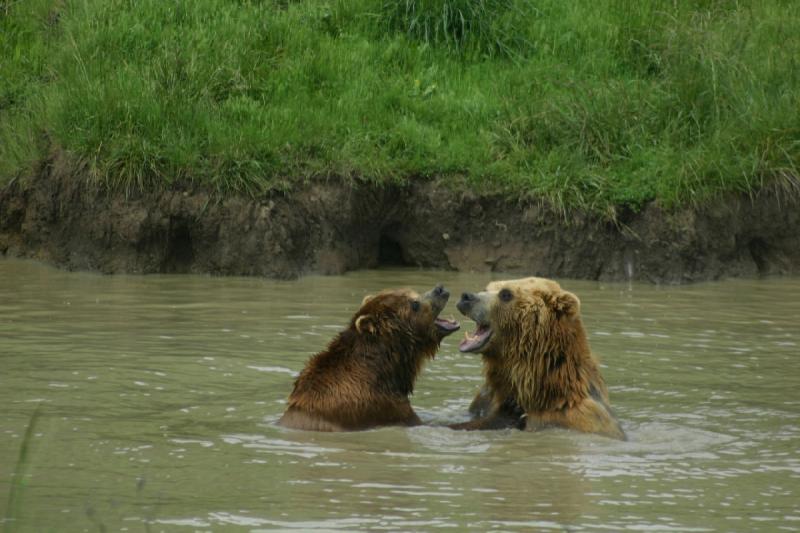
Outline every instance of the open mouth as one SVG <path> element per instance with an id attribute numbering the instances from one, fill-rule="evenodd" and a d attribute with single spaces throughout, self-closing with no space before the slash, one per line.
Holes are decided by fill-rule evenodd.
<path id="1" fill-rule="evenodd" d="M 442 336 L 446 336 L 456 331 L 460 328 L 460 324 L 456 321 L 452 319 L 440 318 L 436 318 L 434 322 Z"/>
<path id="2" fill-rule="evenodd" d="M 462 352 L 476 352 L 483 348 L 491 338 L 492 332 L 490 326 L 478 324 L 477 330 L 473 333 L 465 332 L 465 339 L 460 344 L 458 349 Z"/>

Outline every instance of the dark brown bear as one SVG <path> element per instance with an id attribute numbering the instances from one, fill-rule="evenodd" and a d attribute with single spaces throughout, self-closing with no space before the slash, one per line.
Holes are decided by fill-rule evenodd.
<path id="1" fill-rule="evenodd" d="M 457 309 L 477 323 L 476 333 L 468 335 L 459 347 L 461 352 L 482 353 L 486 384 L 470 407 L 470 411 L 479 415 L 475 420 L 452 426 L 457 429 L 493 429 L 507 427 L 536 430 L 548 427 L 562 427 L 624 440 L 626 436 L 611 409 L 606 386 L 597 361 L 590 348 L 580 313 L 580 302 L 575 294 L 562 290 L 557 282 L 543 278 L 527 278 L 518 280 L 491 282 L 483 293 L 464 293 Z"/>
<path id="2" fill-rule="evenodd" d="M 422 423 L 408 401 L 416 379 L 425 361 L 434 357 L 443 338 L 460 328 L 457 322 L 438 318 L 450 294 L 440 285 L 421 297 L 411 290 L 388 290 L 366 298 L 346 329 L 335 337 L 326 350 L 312 357 L 296 380 L 288 401 L 288 408 L 278 423 L 289 428 L 322 431 L 349 431 L 389 425 L 411 426 Z"/>

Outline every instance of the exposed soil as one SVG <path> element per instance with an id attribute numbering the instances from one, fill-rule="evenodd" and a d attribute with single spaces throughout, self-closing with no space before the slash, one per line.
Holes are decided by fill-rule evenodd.
<path id="1" fill-rule="evenodd" d="M 92 189 L 61 157 L 53 156 L 30 180 L 18 181 L 0 190 L 0 251 L 3 255 L 41 259 L 70 269 L 117 273 L 194 272 L 291 278 L 308 273 L 338 274 L 350 270 L 392 264 L 469 271 L 490 271 L 564 278 L 685 282 L 729 277 L 795 273 L 800 271 L 800 200 L 770 189 L 754 197 L 731 196 L 706 207 L 665 211 L 654 203 L 613 223 L 591 214 L 573 214 L 569 219 L 540 203 L 454 190 L 434 180 L 403 186 L 344 185 L 340 183 L 314 183 L 286 195 L 275 193 L 262 198 L 236 197 L 221 198 L 205 191 L 179 188 L 166 192 L 129 195 Z"/>

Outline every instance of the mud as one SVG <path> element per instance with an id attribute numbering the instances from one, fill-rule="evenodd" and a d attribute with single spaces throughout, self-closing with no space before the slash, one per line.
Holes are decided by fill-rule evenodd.
<path id="1" fill-rule="evenodd" d="M 165 192 L 126 195 L 93 188 L 64 159 L 56 156 L 44 162 L 32 178 L 14 182 L 0 190 L 0 253 L 9 256 L 35 258 L 70 269 L 118 273 L 186 272 L 290 278 L 309 273 L 336 274 L 356 269 L 393 265 L 603 280 L 641 280 L 658 283 L 677 283 L 733 277 L 797 273 L 800 266 L 800 200 L 777 189 L 765 190 L 755 196 L 728 196 L 707 207 L 664 210 L 654 203 L 611 222 L 591 213 L 574 213 L 565 218 L 542 203 L 452 189 L 436 180 L 416 182 L 406 186 L 344 185 L 338 182 L 314 182 L 287 194 L 273 193 L 260 198 L 226 197 L 189 187 L 177 187 Z"/>

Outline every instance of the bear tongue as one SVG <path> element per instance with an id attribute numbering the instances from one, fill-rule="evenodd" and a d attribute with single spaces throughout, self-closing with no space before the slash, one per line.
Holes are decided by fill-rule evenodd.
<path id="1" fill-rule="evenodd" d="M 441 330 L 448 333 L 452 333 L 460 328 L 460 324 L 456 321 L 451 319 L 437 318 L 434 321 L 437 326 Z"/>
<path id="2" fill-rule="evenodd" d="M 491 334 L 491 329 L 480 325 L 473 335 L 468 332 L 465 332 L 465 339 L 460 344 L 458 349 L 462 352 L 469 352 L 481 347 L 486 341 Z"/>

